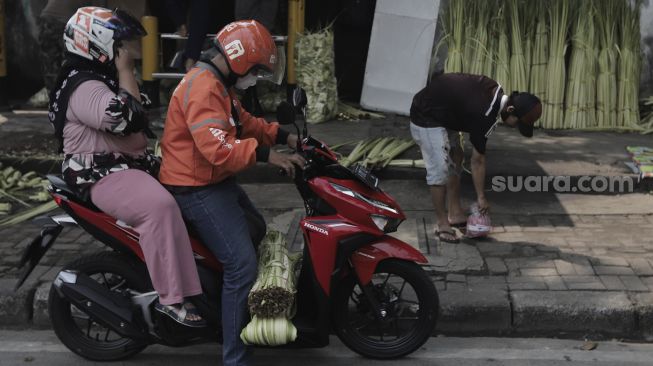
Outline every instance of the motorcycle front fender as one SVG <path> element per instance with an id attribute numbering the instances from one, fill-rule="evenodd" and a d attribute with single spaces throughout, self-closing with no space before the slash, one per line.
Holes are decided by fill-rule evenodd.
<path id="1" fill-rule="evenodd" d="M 357 275 L 361 285 L 365 285 L 369 283 L 378 264 L 383 260 L 393 258 L 405 260 L 423 264 L 429 263 L 427 258 L 418 250 L 412 246 L 402 241 L 390 236 L 386 235 L 369 244 L 362 247 L 353 252 L 351 256 L 351 262 Z"/>

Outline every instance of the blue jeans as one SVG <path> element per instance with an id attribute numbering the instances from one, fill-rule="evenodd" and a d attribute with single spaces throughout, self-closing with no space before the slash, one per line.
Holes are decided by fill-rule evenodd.
<path id="1" fill-rule="evenodd" d="M 222 297 L 223 365 L 227 366 L 246 365 L 248 356 L 247 348 L 240 338 L 240 333 L 248 320 L 247 313 L 247 297 L 257 275 L 257 258 L 252 239 L 253 234 L 259 241 L 265 233 L 265 223 L 263 218 L 253 205 L 246 194 L 234 179 L 228 179 L 218 184 L 207 186 L 202 189 L 182 194 L 174 194 L 184 216 L 203 242 L 224 266 Z"/>

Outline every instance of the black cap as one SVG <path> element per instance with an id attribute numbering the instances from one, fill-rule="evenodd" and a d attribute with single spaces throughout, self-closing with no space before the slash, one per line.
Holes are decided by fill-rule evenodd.
<path id="1" fill-rule="evenodd" d="M 542 104 L 539 98 L 532 94 L 523 92 L 513 92 L 510 99 L 510 103 L 515 109 L 513 113 L 518 117 L 518 128 L 521 134 L 526 137 L 532 137 L 533 135 L 534 124 L 540 117 L 542 113 Z"/>

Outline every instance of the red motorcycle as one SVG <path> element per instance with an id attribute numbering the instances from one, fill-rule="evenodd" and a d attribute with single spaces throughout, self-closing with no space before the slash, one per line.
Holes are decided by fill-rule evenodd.
<path id="1" fill-rule="evenodd" d="M 332 331 L 352 350 L 366 357 L 381 359 L 397 358 L 411 353 L 423 345 L 433 332 L 438 314 L 438 296 L 432 281 L 419 264 L 428 261 L 417 249 L 387 234 L 395 231 L 406 217 L 396 202 L 378 187 L 378 179 L 360 165 L 349 169 L 339 164 L 336 155 L 323 143 L 307 135 L 305 122 L 302 135 L 294 121 L 296 107 L 304 109 L 306 97 L 302 90 L 294 92 L 295 107 L 284 103 L 278 110 L 278 120 L 294 125 L 301 137 L 297 151 L 306 158 L 307 165 L 295 175 L 294 182 L 305 203 L 306 216 L 300 223 L 304 238 L 303 256 L 297 285 L 296 314 L 292 320 L 297 330 L 297 340 L 283 347 L 323 347 L 329 345 L 329 335 Z M 39 218 L 44 228 L 24 252 L 20 266 L 26 266 L 17 286 L 21 285 L 66 226 L 78 226 L 112 249 L 80 258 L 66 265 L 53 282 L 50 292 L 48 308 L 53 329 L 61 342 L 73 352 L 87 359 L 98 361 L 120 360 L 135 355 L 151 344 L 181 346 L 221 340 L 220 309 L 222 266 L 191 232 L 191 241 L 204 294 L 191 299 L 209 325 L 203 329 L 186 327 L 152 309 L 158 296 L 151 284 L 136 233 L 127 225 L 100 211 L 89 201 L 85 201 L 60 178 L 50 175 L 50 194 L 67 215 Z"/>

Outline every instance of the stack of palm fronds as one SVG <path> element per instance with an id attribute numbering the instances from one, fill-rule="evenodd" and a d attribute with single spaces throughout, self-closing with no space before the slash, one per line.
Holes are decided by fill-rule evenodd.
<path id="1" fill-rule="evenodd" d="M 241 339 L 247 344 L 254 344 L 272 346 L 282 345 L 296 340 L 296 329 L 290 320 L 294 315 L 294 307 L 296 288 L 296 270 L 302 254 L 289 255 L 286 246 L 286 242 L 282 234 L 275 230 L 269 230 L 259 248 L 259 271 L 256 282 L 250 292 L 248 299 L 248 306 L 253 320 L 241 331 Z"/>
<path id="2" fill-rule="evenodd" d="M 639 77 L 641 68 L 640 29 L 639 23 L 642 0 L 554 0 L 540 1 L 518 0 L 450 0 L 441 17 L 448 54 L 444 66 L 445 72 L 465 72 L 490 76 L 499 82 L 508 94 L 513 91 L 528 91 L 540 97 L 543 102 L 543 115 L 538 124 L 542 127 L 557 129 L 570 128 L 590 130 L 603 129 L 644 131 L 638 108 Z"/>
<path id="3" fill-rule="evenodd" d="M 0 222 L 0 226 L 6 226 L 16 224 L 27 220 L 35 216 L 49 211 L 57 207 L 55 202 L 42 203 L 51 200 L 46 188 L 48 181 L 38 176 L 36 172 L 31 171 L 24 174 L 18 170 L 10 166 L 4 168 L 0 162 L 0 216 L 5 216 Z"/>
<path id="4" fill-rule="evenodd" d="M 381 137 L 383 138 L 370 139 L 359 141 L 350 154 L 340 161 L 342 165 L 348 167 L 355 163 L 359 162 L 370 168 L 379 169 L 386 167 L 391 161 L 414 145 L 414 141 L 409 139 L 401 139 L 390 137 Z"/>
<path id="5" fill-rule="evenodd" d="M 333 45 L 333 30 L 328 27 L 320 31 L 314 32 L 307 32 L 298 37 L 295 46 L 295 61 L 297 77 L 297 84 L 306 90 L 308 102 L 306 113 L 306 121 L 310 123 L 318 123 L 326 121 L 336 116 L 338 106 L 337 83 L 335 75 L 335 63 Z"/>

